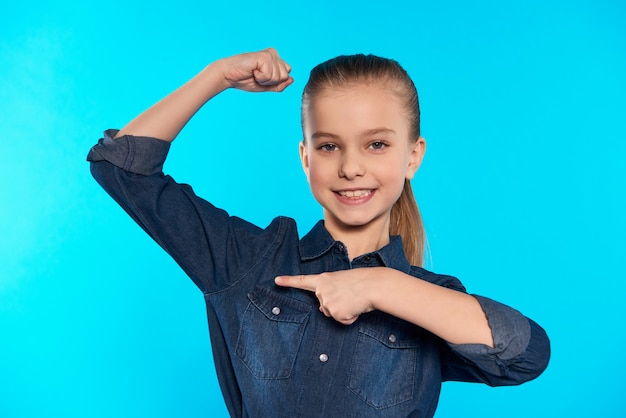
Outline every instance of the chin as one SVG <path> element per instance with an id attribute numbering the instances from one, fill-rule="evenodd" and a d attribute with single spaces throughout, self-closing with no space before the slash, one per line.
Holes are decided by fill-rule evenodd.
<path id="1" fill-rule="evenodd" d="M 342 229 L 359 229 L 366 228 L 370 226 L 379 225 L 384 222 L 385 214 L 359 213 L 334 213 L 326 209 L 324 211 L 324 218 L 327 223 L 331 223 Z"/>
<path id="2" fill-rule="evenodd" d="M 360 228 L 364 228 L 375 224 L 377 220 L 376 218 L 356 218 L 344 219 L 338 218 L 340 219 L 336 219 L 337 224 L 343 227 L 348 228 L 352 228 L 356 229 Z"/>

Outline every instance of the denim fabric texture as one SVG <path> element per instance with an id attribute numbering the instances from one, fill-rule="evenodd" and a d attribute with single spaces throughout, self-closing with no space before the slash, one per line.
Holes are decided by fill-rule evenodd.
<path id="1" fill-rule="evenodd" d="M 113 140 L 117 130 L 108 130 L 88 154 L 93 176 L 101 185 L 150 236 L 170 254 L 204 294 L 217 376 L 228 409 L 232 417 L 432 417 L 436 408 L 442 382 L 449 380 L 485 383 L 489 385 L 516 385 L 537 377 L 546 368 L 550 354 L 549 341 L 543 329 L 514 309 L 487 298 L 475 295 L 487 316 L 495 343 L 494 348 L 478 344 L 458 345 L 449 344 L 422 328 L 379 311 L 363 314 L 353 325 L 345 326 L 321 314 L 315 294 L 301 290 L 276 286 L 273 279 L 278 275 L 309 274 L 365 267 L 386 266 L 438 285 L 465 292 L 463 285 L 454 277 L 436 274 L 410 264 L 405 258 L 400 237 L 392 237 L 389 244 L 377 251 L 350 259 L 343 244 L 332 239 L 321 220 L 301 240 L 294 220 L 278 216 L 264 229 L 227 213 L 195 195 L 191 187 L 163 174 L 161 169 L 171 144 L 154 138 L 126 136 Z"/>

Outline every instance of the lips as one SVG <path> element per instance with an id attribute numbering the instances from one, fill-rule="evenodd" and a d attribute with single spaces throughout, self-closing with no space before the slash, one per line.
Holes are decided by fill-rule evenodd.
<path id="1" fill-rule="evenodd" d="M 334 192 L 337 199 L 340 203 L 345 205 L 354 206 L 359 206 L 365 204 L 371 200 L 376 192 L 376 189 L 352 189 L 348 190 L 339 190 Z"/>

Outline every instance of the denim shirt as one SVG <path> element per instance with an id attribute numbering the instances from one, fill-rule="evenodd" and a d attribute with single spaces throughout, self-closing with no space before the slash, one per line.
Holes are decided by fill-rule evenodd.
<path id="1" fill-rule="evenodd" d="M 410 264 L 405 257 L 400 237 L 392 237 L 389 244 L 377 251 L 350 259 L 344 245 L 331 237 L 321 221 L 300 240 L 294 219 L 277 217 L 264 229 L 227 213 L 195 195 L 190 186 L 177 183 L 161 170 L 171 144 L 154 138 L 126 136 L 113 140 L 117 130 L 109 130 L 88 155 L 93 176 L 147 233 L 173 257 L 204 294 L 208 317 L 211 342 L 218 379 L 228 409 L 232 417 L 432 417 L 436 408 L 442 382 L 447 380 L 482 382 L 491 385 L 516 385 L 536 377 L 546 368 L 549 357 L 549 341 L 543 329 L 514 309 L 487 298 L 475 295 L 487 317 L 494 339 L 495 348 L 479 344 L 453 345 L 415 325 L 379 311 L 362 314 L 354 324 L 347 326 L 323 315 L 314 293 L 274 285 L 276 275 L 310 274 L 365 267 L 385 266 L 438 285 L 465 292 L 463 285 L 454 277 L 435 274 Z"/>

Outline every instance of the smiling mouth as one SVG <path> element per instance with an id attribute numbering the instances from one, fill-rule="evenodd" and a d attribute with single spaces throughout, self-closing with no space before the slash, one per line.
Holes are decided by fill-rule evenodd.
<path id="1" fill-rule="evenodd" d="M 337 191 L 336 193 L 344 197 L 351 198 L 359 198 L 367 196 L 371 194 L 372 190 L 368 189 L 366 190 L 357 190 Z"/>

